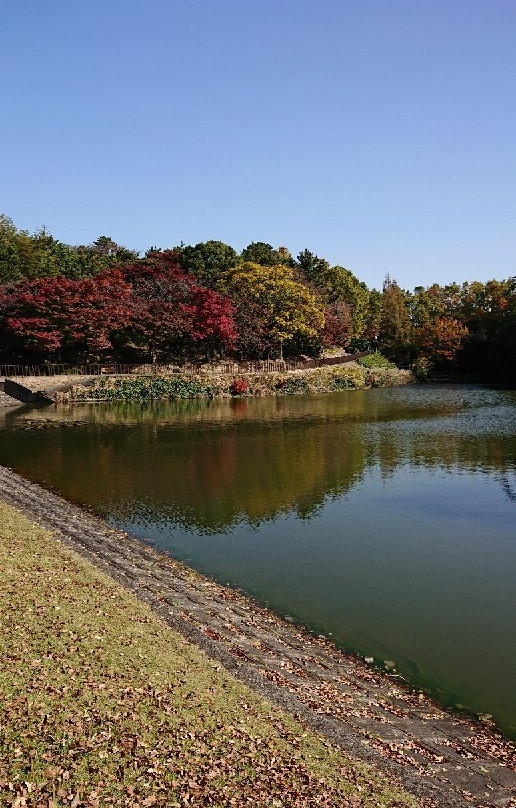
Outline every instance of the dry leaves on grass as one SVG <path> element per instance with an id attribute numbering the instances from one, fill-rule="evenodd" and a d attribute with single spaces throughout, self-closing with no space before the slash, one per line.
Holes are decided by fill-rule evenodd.
<path id="1" fill-rule="evenodd" d="M 62 550 L 50 536 L 0 505 L 0 653 L 3 663 L 0 675 L 0 805 L 31 808 L 132 808 L 188 806 L 274 806 L 286 808 L 384 806 L 409 806 L 415 803 L 361 764 L 351 764 L 337 751 L 238 683 L 159 621 L 147 609 L 84 562 Z"/>

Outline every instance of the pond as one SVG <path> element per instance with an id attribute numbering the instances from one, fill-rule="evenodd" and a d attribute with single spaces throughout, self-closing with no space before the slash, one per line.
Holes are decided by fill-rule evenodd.
<path id="1" fill-rule="evenodd" d="M 72 407 L 10 410 L 0 416 L 0 462 L 100 514 L 114 525 L 146 538 L 201 572 L 240 589 L 279 612 L 332 639 L 337 645 L 392 667 L 408 681 L 433 693 L 442 703 L 492 715 L 507 735 L 516 738 L 516 597 L 516 392 L 475 386 L 427 385 L 309 396 L 117 405 L 95 404 Z"/>

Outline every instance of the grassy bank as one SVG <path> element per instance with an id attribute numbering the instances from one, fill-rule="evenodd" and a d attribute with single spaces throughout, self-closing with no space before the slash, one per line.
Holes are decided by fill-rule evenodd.
<path id="1" fill-rule="evenodd" d="M 366 367 L 353 361 L 345 365 L 276 373 L 250 373 L 233 377 L 225 375 L 177 375 L 165 377 L 105 377 L 95 380 L 91 386 L 72 387 L 70 392 L 58 394 L 57 399 L 61 402 L 88 400 L 101 400 L 120 401 L 162 399 L 228 398 L 234 396 L 265 396 L 332 392 L 349 389 L 392 386 L 413 382 L 412 373 L 392 367 Z"/>
<path id="2" fill-rule="evenodd" d="M 149 609 L 78 556 L 64 549 L 51 535 L 0 502 L 0 652 L 3 663 L 0 675 L 0 806 L 95 808 L 99 806 L 246 806 L 413 806 L 415 802 L 365 765 L 348 761 L 342 754 L 240 684 L 159 620 Z"/>

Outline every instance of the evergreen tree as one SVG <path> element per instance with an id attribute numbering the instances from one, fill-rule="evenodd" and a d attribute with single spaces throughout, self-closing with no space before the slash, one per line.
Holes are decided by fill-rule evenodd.
<path id="1" fill-rule="evenodd" d="M 183 268 L 197 277 L 200 284 L 208 288 L 214 288 L 223 273 L 237 265 L 238 259 L 236 251 L 230 246 L 220 241 L 211 240 L 199 243 L 194 246 L 182 246 L 180 253 L 180 263 Z"/>
<path id="2" fill-rule="evenodd" d="M 411 332 L 412 328 L 405 294 L 394 279 L 387 275 L 383 284 L 382 307 L 380 322 L 379 345 L 382 352 L 390 359 L 400 365 L 407 365 L 411 357 Z"/>

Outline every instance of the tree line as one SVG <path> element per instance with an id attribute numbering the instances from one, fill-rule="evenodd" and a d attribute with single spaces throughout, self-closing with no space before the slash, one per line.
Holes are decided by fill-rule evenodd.
<path id="1" fill-rule="evenodd" d="M 243 359 L 288 356 L 317 356 L 325 349 L 377 350 L 402 367 L 411 367 L 421 378 L 436 366 L 453 363 L 463 370 L 500 378 L 514 377 L 516 362 L 516 278 L 459 284 L 419 286 L 410 292 L 402 288 L 387 275 L 382 290 L 370 289 L 345 267 L 333 264 L 305 249 L 294 258 L 286 247 L 275 248 L 265 242 L 253 242 L 239 253 L 224 242 L 212 240 L 193 245 L 182 244 L 168 249 L 150 248 L 143 257 L 103 235 L 90 245 L 71 246 L 58 241 L 44 228 L 32 234 L 18 229 L 7 216 L 0 216 L 0 358 L 2 362 L 46 361 L 89 361 L 108 358 L 123 361 L 205 361 L 222 356 Z"/>

